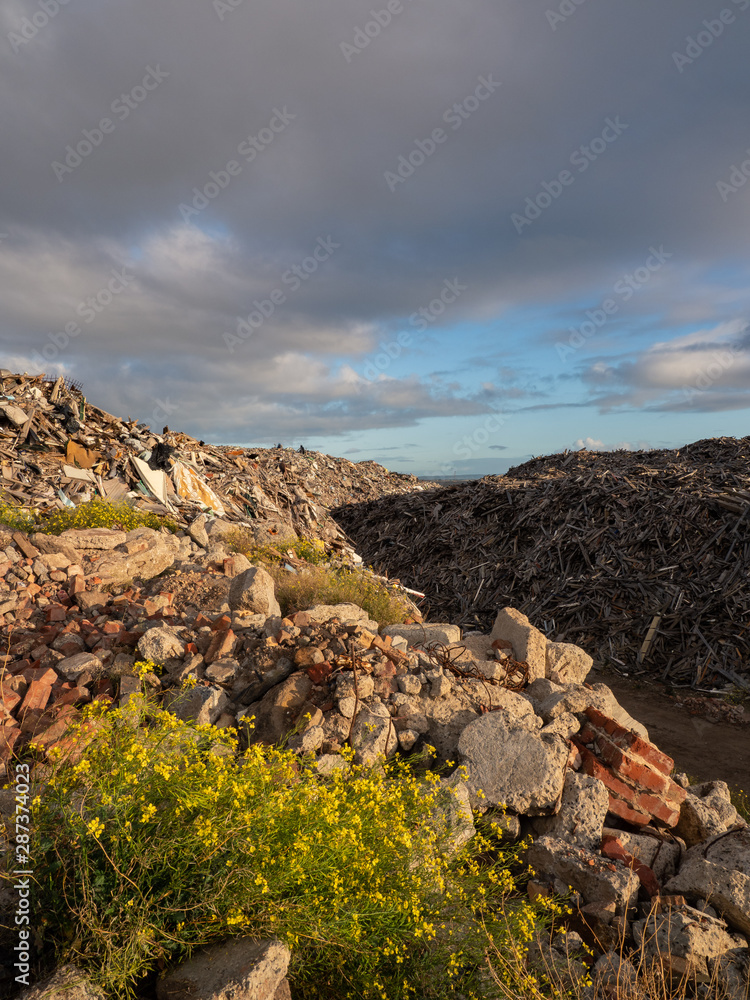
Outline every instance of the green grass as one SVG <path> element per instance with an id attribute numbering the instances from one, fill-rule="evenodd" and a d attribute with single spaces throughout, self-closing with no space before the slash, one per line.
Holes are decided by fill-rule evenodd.
<path id="1" fill-rule="evenodd" d="M 530 903 L 518 889 L 519 849 L 503 853 L 479 835 L 456 857 L 446 819 L 454 793 L 434 773 L 412 770 L 404 760 L 369 769 L 352 765 L 323 779 L 311 759 L 301 759 L 287 750 L 253 745 L 240 757 L 234 732 L 182 722 L 143 699 L 123 710 L 95 712 L 71 735 L 72 757 L 59 756 L 33 808 L 31 853 L 35 860 L 35 896 L 42 953 L 48 963 L 74 961 L 113 997 L 130 997 L 145 974 L 186 957 L 195 948 L 237 935 L 278 936 L 292 949 L 291 982 L 307 1000 L 442 1000 L 505 997 L 509 987 L 523 993 L 524 962 L 515 960 L 495 988 L 486 959 L 487 951 L 516 956 L 559 909 L 554 903 Z"/>

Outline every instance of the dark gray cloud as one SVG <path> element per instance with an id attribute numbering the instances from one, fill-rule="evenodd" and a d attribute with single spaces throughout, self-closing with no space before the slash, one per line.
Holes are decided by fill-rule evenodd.
<path id="1" fill-rule="evenodd" d="M 5 363 L 75 371 L 98 401 L 118 412 L 169 413 L 171 421 L 205 437 L 262 439 L 331 435 L 491 412 L 502 387 L 504 400 L 525 391 L 509 372 L 529 343 L 555 345 L 550 329 L 518 334 L 501 326 L 486 335 L 483 356 L 466 344 L 474 366 L 494 348 L 494 390 L 471 384 L 469 366 L 410 357 L 411 370 L 368 382 L 360 368 L 382 340 L 435 298 L 447 278 L 467 288 L 431 325 L 494 322 L 518 309 L 558 310 L 561 332 L 577 321 L 575 302 L 598 303 L 619 276 L 640 265 L 652 245 L 666 245 L 675 260 L 604 334 L 627 333 L 631 314 L 679 334 L 682 323 L 726 323 L 747 312 L 746 273 L 728 282 L 720 267 L 746 252 L 745 191 L 722 200 L 715 185 L 747 156 L 746 57 L 750 11 L 728 0 L 736 20 L 692 63 L 678 69 L 673 58 L 715 13 L 701 0 L 588 1 L 552 29 L 548 0 L 403 0 L 403 10 L 359 52 L 341 51 L 371 19 L 372 3 L 244 0 L 229 12 L 209 1 L 70 0 L 26 41 L 10 37 L 41 10 L 37 0 L 9 0 L 0 14 L 0 127 L 3 137 L 3 182 L 0 193 L 0 327 Z M 683 354 L 646 352 L 586 377 L 599 406 L 666 406 Z M 573 178 L 520 234 L 510 217 L 527 211 L 567 168 Z M 702 403 L 721 409 L 747 385 L 748 368 L 738 363 L 723 384 L 725 395 L 706 390 Z M 236 322 L 272 305 L 255 332 L 231 351 Z M 419 146 L 425 161 L 400 183 L 387 179 Z M 122 271 L 133 276 L 114 294 L 109 283 Z M 321 243 L 336 245 L 323 260 L 312 256 Z M 429 146 L 438 127 L 446 139 Z M 674 374 L 658 375 L 662 361 Z"/>

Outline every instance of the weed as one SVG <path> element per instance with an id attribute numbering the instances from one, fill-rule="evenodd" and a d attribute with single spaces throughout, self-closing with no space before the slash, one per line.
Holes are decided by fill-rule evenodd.
<path id="1" fill-rule="evenodd" d="M 518 853 L 492 854 L 490 843 L 478 835 L 459 857 L 450 847 L 446 805 L 453 794 L 433 772 L 417 776 L 404 761 L 369 769 L 351 765 L 323 779 L 312 761 L 281 749 L 253 745 L 239 758 L 235 732 L 180 721 L 142 699 L 131 701 L 125 711 L 93 712 L 73 732 L 73 756 L 58 756 L 48 783 L 33 801 L 33 855 L 37 860 L 35 889 L 46 956 L 78 963 L 113 996 L 131 996 L 138 979 L 161 964 L 180 960 L 198 947 L 236 935 L 279 936 L 292 950 L 290 976 L 305 998 L 395 1000 L 502 995 L 489 989 L 485 955 L 488 939 L 501 955 L 528 940 L 553 911 L 520 897 L 511 867 L 518 864 Z"/>
<path id="2" fill-rule="evenodd" d="M 28 533 L 35 530 L 35 520 L 33 514 L 28 509 L 11 502 L 0 496 L 0 525 Z"/>
<path id="3" fill-rule="evenodd" d="M 267 567 L 276 584 L 276 595 L 284 615 L 307 609 L 319 603 L 327 604 L 352 603 L 360 607 L 382 626 L 404 621 L 412 612 L 408 603 L 394 590 L 386 587 L 364 572 L 342 569 L 335 570 L 328 567 L 312 567 L 294 574 L 285 571 L 280 567 L 271 566 Z"/>

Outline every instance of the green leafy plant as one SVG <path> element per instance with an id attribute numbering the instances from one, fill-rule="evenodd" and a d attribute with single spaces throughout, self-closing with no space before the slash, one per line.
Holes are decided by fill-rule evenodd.
<path id="1" fill-rule="evenodd" d="M 28 533 L 35 530 L 35 519 L 33 513 L 26 508 L 19 505 L 0 496 L 0 524 L 13 530 L 20 530 Z"/>
<path id="2" fill-rule="evenodd" d="M 278 547 L 259 546 L 255 541 L 252 529 L 240 526 L 227 532 L 224 537 L 225 542 L 231 551 L 238 552 L 244 555 L 253 562 L 259 562 L 265 565 L 284 564 L 286 552 L 291 550 L 295 556 L 305 560 L 312 565 L 320 565 L 328 559 L 324 542 L 318 539 L 311 540 L 298 538 L 290 542 L 279 543 Z"/>
<path id="3" fill-rule="evenodd" d="M 65 753 L 59 751 L 48 781 L 33 802 L 32 842 L 40 931 L 47 956 L 78 963 L 114 997 L 132 996 L 138 980 L 156 966 L 186 957 L 192 949 L 236 935 L 278 936 L 290 946 L 293 958 L 290 975 L 305 997 L 317 1000 L 494 997 L 485 957 L 488 941 L 502 954 L 516 951 L 555 908 L 521 897 L 511 868 L 518 865 L 518 855 L 495 853 L 487 840 L 477 835 L 459 856 L 451 846 L 448 816 L 455 807 L 454 794 L 433 772 L 418 774 L 403 761 L 370 768 L 356 767 L 346 755 L 330 777 L 320 776 L 313 761 L 283 749 L 253 745 L 240 757 L 235 732 L 183 722 L 142 698 L 119 710 L 90 712 L 72 732 Z"/>

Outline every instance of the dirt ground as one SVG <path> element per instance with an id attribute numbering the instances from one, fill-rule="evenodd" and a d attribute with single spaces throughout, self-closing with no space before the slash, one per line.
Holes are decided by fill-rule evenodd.
<path id="1" fill-rule="evenodd" d="M 675 760 L 676 769 L 700 780 L 722 779 L 732 787 L 750 791 L 750 713 L 747 706 L 741 711 L 718 700 L 697 697 L 689 689 L 668 694 L 663 684 L 639 678 L 625 678 L 613 671 L 593 671 L 587 679 L 589 683 L 603 682 L 611 688 L 618 700 L 631 715 L 646 726 L 653 742 Z M 712 721 L 711 716 L 727 710 L 744 719 L 741 725 L 726 721 Z"/>

